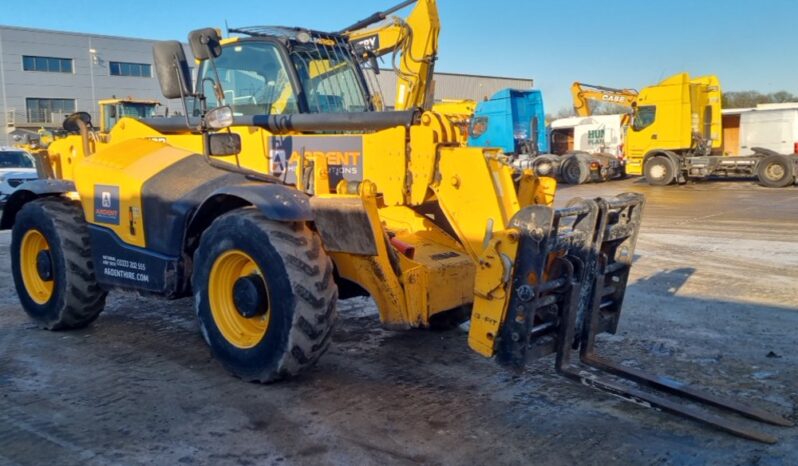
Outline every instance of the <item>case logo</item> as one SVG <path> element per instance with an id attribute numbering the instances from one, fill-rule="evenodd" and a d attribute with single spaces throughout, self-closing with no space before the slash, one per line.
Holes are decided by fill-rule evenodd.
<path id="1" fill-rule="evenodd" d="M 115 225 L 120 225 L 120 209 L 119 186 L 95 185 L 94 210 L 94 221 L 97 223 L 103 223 Z"/>

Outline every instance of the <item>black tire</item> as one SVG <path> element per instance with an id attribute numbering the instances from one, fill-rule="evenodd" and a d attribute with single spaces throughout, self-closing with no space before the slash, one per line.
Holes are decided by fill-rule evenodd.
<path id="1" fill-rule="evenodd" d="M 193 284 L 196 310 L 203 335 L 215 356 L 228 371 L 244 380 L 266 383 L 296 375 L 314 364 L 329 346 L 336 313 L 337 288 L 334 282 L 332 263 L 322 248 L 320 238 L 302 223 L 282 223 L 269 220 L 254 208 L 241 208 L 218 217 L 203 234 L 194 257 Z M 263 335 L 251 346 L 238 344 L 225 336 L 214 316 L 209 289 L 212 270 L 217 258 L 230 251 L 242 251 L 254 261 L 261 273 L 268 299 L 268 325 Z"/>
<path id="2" fill-rule="evenodd" d="M 590 179 L 590 164 L 589 157 L 581 153 L 575 153 L 566 156 L 562 162 L 560 168 L 560 177 L 565 184 L 577 185 L 585 183 Z"/>
<path id="3" fill-rule="evenodd" d="M 646 180 L 650 185 L 659 186 L 665 186 L 675 182 L 675 168 L 671 160 L 663 156 L 654 156 L 647 160 L 644 166 L 644 176 Z"/>
<path id="4" fill-rule="evenodd" d="M 29 202 L 17 214 L 12 231 L 11 252 L 12 272 L 18 296 L 25 312 L 35 321 L 46 329 L 55 330 L 81 328 L 95 320 L 104 308 L 107 294 L 97 283 L 91 253 L 88 227 L 79 203 L 60 197 L 46 197 Z M 27 233 L 37 231 L 46 239 L 49 250 L 50 272 L 52 291 L 46 302 L 37 302 L 23 280 L 23 266 L 21 262 L 21 246 Z"/>
<path id="5" fill-rule="evenodd" d="M 778 188 L 786 187 L 791 185 L 795 182 L 795 177 L 793 163 L 789 156 L 781 155 L 770 155 L 765 157 L 757 164 L 756 173 L 759 183 L 765 187 Z"/>

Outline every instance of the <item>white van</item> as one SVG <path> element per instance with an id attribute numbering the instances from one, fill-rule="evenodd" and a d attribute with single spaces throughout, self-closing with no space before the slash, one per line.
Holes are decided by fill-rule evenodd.
<path id="1" fill-rule="evenodd" d="M 784 103 L 780 104 L 760 104 L 755 108 L 733 109 L 723 110 L 724 145 L 723 150 L 724 155 L 732 155 L 745 156 L 755 154 L 753 148 L 758 147 L 770 150 L 780 154 L 789 154 L 798 153 L 798 103 Z"/>
<path id="2" fill-rule="evenodd" d="M 624 114 L 615 114 L 611 115 L 597 115 L 585 117 L 572 117 L 553 120 L 550 125 L 550 143 L 552 152 L 559 155 L 574 151 L 609 154 L 619 158 L 623 157 Z"/>

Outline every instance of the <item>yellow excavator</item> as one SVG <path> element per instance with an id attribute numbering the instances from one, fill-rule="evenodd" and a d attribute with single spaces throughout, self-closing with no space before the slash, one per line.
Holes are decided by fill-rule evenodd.
<path id="1" fill-rule="evenodd" d="M 434 109 L 435 113 L 445 115 L 456 124 L 461 143 L 466 144 L 468 127 L 476 107 L 476 101 L 468 99 L 444 99 L 437 103 L 434 99 L 434 66 L 437 56 L 440 22 L 436 0 L 407 0 L 385 11 L 376 13 L 343 29 L 339 32 L 346 36 L 364 62 L 368 64 L 371 71 L 377 73 L 381 72 L 377 60 L 391 53 L 391 68 L 397 77 L 393 110 L 401 110 L 415 108 Z M 377 85 L 372 85 L 372 98 L 378 110 L 383 110 L 385 99 Z M 404 18 L 392 14 L 414 4 L 413 10 Z"/>
<path id="2" fill-rule="evenodd" d="M 0 228 L 12 230 L 11 258 L 14 281 L 23 309 L 41 326 L 55 330 L 88 326 L 102 312 L 109 289 L 130 289 L 169 299 L 193 297 L 202 333 L 218 362 L 244 380 L 267 382 L 293 376 L 313 365 L 329 347 L 338 296 L 371 295 L 384 325 L 398 329 L 455 325 L 470 317 L 468 343 L 474 351 L 520 371 L 530 359 L 555 354 L 558 373 L 589 386 L 701 421 L 750 439 L 773 443 L 774 437 L 650 391 L 656 389 L 776 424 L 789 425 L 782 417 L 706 394 L 669 379 L 645 374 L 597 356 L 594 346 L 598 333 L 616 332 L 642 217 L 643 197 L 632 192 L 604 199 L 572 199 L 565 208 L 552 209 L 555 183 L 528 170 L 519 174 L 497 149 L 463 147 L 453 122 L 432 110 L 376 111 L 362 75 L 362 60 L 344 35 L 300 28 L 252 27 L 238 29 L 240 36 L 222 40 L 214 28 L 199 29 L 188 36 L 198 68 L 196 84 L 192 82 L 182 43 L 172 40 L 154 46 L 155 69 L 165 98 L 199 102 L 198 117 L 123 119 L 111 130 L 109 143 L 92 147 L 85 113 L 71 116 L 65 124 L 81 133 L 81 145 L 49 153 L 53 177 L 22 185 L 10 198 L 0 220 Z M 597 374 L 597 370 L 639 383 L 637 388 Z"/>
<path id="3" fill-rule="evenodd" d="M 434 64 L 437 58 L 438 42 L 440 26 L 436 0 L 407 0 L 386 11 L 374 14 L 343 29 L 339 33 L 348 38 L 358 55 L 370 64 L 373 70 L 379 71 L 377 59 L 387 54 L 392 54 L 392 66 L 397 78 L 394 110 L 404 110 L 414 108 L 430 109 L 433 102 L 433 78 Z M 416 5 L 406 19 L 389 15 L 413 4 Z"/>
<path id="4" fill-rule="evenodd" d="M 638 95 L 637 91 L 633 89 L 620 89 L 578 82 L 574 82 L 571 87 L 571 91 L 573 102 L 573 106 L 577 116 L 587 117 L 592 115 L 593 111 L 590 105 L 590 101 L 627 107 L 631 107 L 636 100 Z"/>

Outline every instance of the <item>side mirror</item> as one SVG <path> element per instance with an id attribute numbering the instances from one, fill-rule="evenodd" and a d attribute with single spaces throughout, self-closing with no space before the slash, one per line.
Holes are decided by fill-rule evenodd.
<path id="1" fill-rule="evenodd" d="M 210 156 L 225 156 L 238 155 L 241 151 L 241 139 L 239 134 L 235 133 L 216 133 L 208 134 L 208 150 Z"/>
<path id="2" fill-rule="evenodd" d="M 212 58 L 216 58 L 220 56 L 222 52 L 219 33 L 214 28 L 204 28 L 190 32 L 188 37 L 190 46 L 195 59 L 200 60 L 206 60 Z"/>
<path id="3" fill-rule="evenodd" d="M 64 130 L 70 133 L 80 133 L 81 130 L 79 122 L 82 122 L 88 129 L 92 126 L 90 113 L 85 112 L 81 111 L 70 114 L 64 121 L 62 126 Z"/>
<path id="4" fill-rule="evenodd" d="M 188 64 L 185 55 L 182 44 L 177 41 L 163 41 L 156 43 L 153 47 L 153 54 L 156 72 L 162 93 L 166 99 L 173 99 L 186 97 L 193 94 L 192 89 L 191 77 Z"/>

